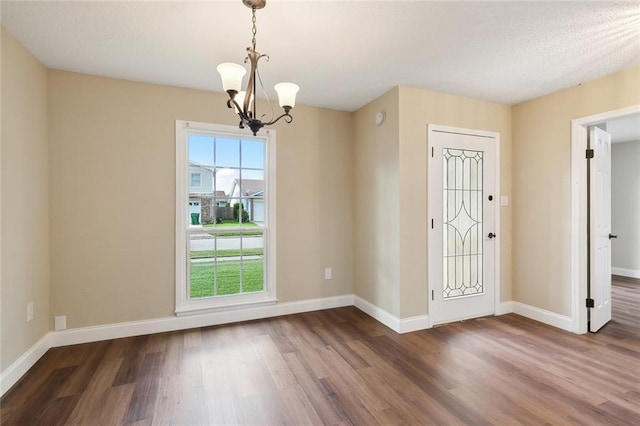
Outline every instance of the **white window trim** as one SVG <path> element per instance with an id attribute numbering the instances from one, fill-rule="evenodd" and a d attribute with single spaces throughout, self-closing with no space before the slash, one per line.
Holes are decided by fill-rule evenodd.
<path id="1" fill-rule="evenodd" d="M 265 139 L 265 188 L 267 188 L 268 200 L 265 215 L 264 241 L 265 273 L 265 290 L 260 292 L 198 299 L 189 299 L 187 282 L 188 258 L 187 208 L 189 200 L 189 194 L 187 186 L 188 172 L 188 151 L 187 138 L 189 133 L 210 133 L 218 135 L 223 134 L 251 138 L 249 135 L 243 135 L 237 127 L 190 121 L 176 120 L 176 163 L 175 262 L 175 313 L 179 316 L 206 313 L 272 304 L 276 303 L 276 231 L 275 226 L 276 198 L 276 132 L 272 130 L 262 130 L 261 138 Z"/>
<path id="2" fill-rule="evenodd" d="M 190 172 L 189 175 L 189 180 L 190 188 L 194 188 L 198 189 L 202 188 L 202 173 L 194 172 Z M 193 181 L 193 177 L 194 175 L 198 175 L 200 178 L 200 185 L 196 186 L 191 184 L 194 182 Z"/>

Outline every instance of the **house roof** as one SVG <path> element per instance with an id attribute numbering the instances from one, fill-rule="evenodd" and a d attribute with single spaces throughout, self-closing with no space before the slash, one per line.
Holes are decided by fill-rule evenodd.
<path id="1" fill-rule="evenodd" d="M 193 161 L 190 160 L 189 162 L 189 166 L 192 167 L 196 167 L 212 172 L 214 172 L 215 168 L 211 166 L 204 165 L 200 163 Z"/>
<path id="2" fill-rule="evenodd" d="M 264 192 L 264 180 L 260 179 L 241 179 L 235 178 L 229 196 L 230 198 L 234 194 L 236 187 L 240 187 L 242 192 L 241 197 L 253 197 L 262 196 Z"/>

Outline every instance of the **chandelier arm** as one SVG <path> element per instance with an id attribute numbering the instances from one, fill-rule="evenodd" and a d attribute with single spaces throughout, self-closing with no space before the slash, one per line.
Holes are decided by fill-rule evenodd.
<path id="1" fill-rule="evenodd" d="M 274 124 L 280 120 L 281 119 L 285 119 L 283 120 L 287 123 L 291 123 L 293 120 L 293 116 L 288 112 L 286 112 L 281 115 L 275 119 L 269 122 L 263 123 L 263 126 L 266 126 Z"/>
<path id="2" fill-rule="evenodd" d="M 257 63 L 261 56 L 258 52 L 248 47 L 247 50 L 247 57 L 244 59 L 246 64 L 248 60 L 250 64 L 250 68 L 249 79 L 247 85 L 243 111 L 248 115 L 249 115 L 252 109 L 251 107 L 253 106 L 253 116 L 257 115 L 256 114 L 255 107 L 255 81 L 257 69 Z M 252 95 L 253 97 L 253 105 L 251 105 L 252 101 Z"/>
<path id="3" fill-rule="evenodd" d="M 269 119 L 272 119 L 275 115 L 275 111 L 272 104 L 261 77 L 260 69 L 256 67 L 256 71 L 257 83 L 259 83 L 262 93 L 266 99 L 268 105 L 271 110 L 271 114 Z M 268 62 L 270 58 L 268 55 L 262 53 L 258 59 L 265 57 Z M 267 114 L 262 114 L 260 117 L 261 121 L 267 117 Z M 253 116 L 258 118 L 257 113 Z M 256 87 L 257 89 L 257 84 Z"/>

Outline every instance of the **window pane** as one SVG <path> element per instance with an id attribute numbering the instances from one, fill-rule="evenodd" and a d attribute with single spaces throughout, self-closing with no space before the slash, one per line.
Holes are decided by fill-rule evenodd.
<path id="1" fill-rule="evenodd" d="M 218 195 L 216 196 L 221 197 L 223 192 L 225 197 L 232 197 L 235 192 L 236 196 L 239 192 L 239 188 L 237 188 L 237 181 L 240 177 L 240 170 L 226 167 L 222 168 L 218 167 L 213 178 L 214 182 L 214 190 Z"/>
<path id="2" fill-rule="evenodd" d="M 206 165 L 211 166 L 214 162 L 214 158 L 213 156 L 214 152 L 213 148 L 214 144 L 214 136 L 198 135 L 190 134 L 188 137 L 188 142 L 189 162 L 201 165 Z"/>
<path id="3" fill-rule="evenodd" d="M 244 168 L 249 168 L 264 169 L 264 153 L 265 145 L 263 141 L 246 140 L 242 140 L 242 162 L 241 166 Z"/>
<path id="4" fill-rule="evenodd" d="M 215 264 L 215 237 L 203 233 L 201 234 L 192 234 L 190 237 L 190 258 L 189 262 L 190 266 L 190 298 L 196 298 L 209 297 L 214 296 L 216 292 L 214 287 L 216 275 Z"/>
<path id="5" fill-rule="evenodd" d="M 258 185 L 262 189 L 264 189 L 264 170 L 244 169 L 242 169 L 242 180 L 258 180 L 262 182 Z M 253 187 L 253 185 L 241 185 L 244 186 L 249 186 Z M 249 189 L 251 188 L 246 188 Z"/>
<path id="6" fill-rule="evenodd" d="M 217 266 L 217 281 L 218 291 L 217 295 L 225 295 L 240 294 L 240 262 L 239 258 L 229 257 L 221 258 Z"/>
<path id="7" fill-rule="evenodd" d="M 240 140 L 238 139 L 224 138 L 218 137 L 215 144 L 216 164 L 219 167 L 231 167 L 240 168 Z"/>
<path id="8" fill-rule="evenodd" d="M 264 181 L 261 177 L 262 172 L 260 170 L 259 174 L 253 174 L 259 179 L 246 178 L 243 173 L 243 177 L 239 182 L 240 194 L 240 198 L 239 202 L 243 209 L 242 217 L 240 218 L 243 223 L 249 222 L 259 224 L 263 224 L 265 219 L 264 196 L 265 188 Z"/>
<path id="9" fill-rule="evenodd" d="M 212 210 L 210 227 L 221 229 L 255 228 L 260 224 L 251 222 L 247 206 L 249 204 L 248 200 L 229 198 L 214 198 L 211 200 Z M 255 210 L 255 201 L 253 207 Z"/>
<path id="10" fill-rule="evenodd" d="M 262 291 L 264 288 L 264 238 L 261 234 L 260 236 L 242 236 L 242 286 L 243 292 L 249 292 Z"/>
<path id="11" fill-rule="evenodd" d="M 262 291 L 264 287 L 264 268 L 263 264 L 264 254 L 264 238 L 261 232 L 226 232 L 222 231 L 212 232 L 204 232 L 190 235 L 190 298 L 199 298 Z"/>

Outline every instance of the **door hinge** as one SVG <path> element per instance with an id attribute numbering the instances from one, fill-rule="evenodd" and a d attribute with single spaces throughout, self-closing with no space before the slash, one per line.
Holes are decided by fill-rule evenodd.
<path id="1" fill-rule="evenodd" d="M 586 307 L 589 308 L 594 308 L 595 306 L 594 299 L 591 298 L 587 298 L 586 301 Z"/>
<path id="2" fill-rule="evenodd" d="M 592 149 L 587 149 L 586 152 L 586 158 L 589 159 L 593 159 L 595 156 L 594 150 Z"/>

